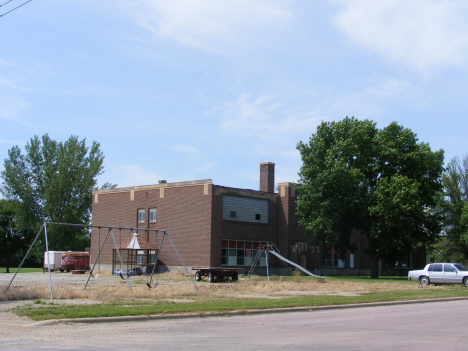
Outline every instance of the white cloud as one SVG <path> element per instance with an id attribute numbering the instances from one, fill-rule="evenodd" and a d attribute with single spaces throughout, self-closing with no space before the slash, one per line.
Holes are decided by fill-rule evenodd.
<path id="1" fill-rule="evenodd" d="M 346 116 L 354 116 L 359 119 L 366 119 L 379 120 L 388 109 L 389 104 L 414 104 L 414 101 L 422 101 L 420 95 L 420 91 L 405 80 L 394 79 L 380 76 L 375 76 L 368 81 L 368 85 L 360 89 L 340 95 L 336 96 L 332 99 L 327 99 L 319 104 L 319 109 L 322 115 L 327 116 L 324 120 L 334 120 L 343 118 Z"/>
<path id="2" fill-rule="evenodd" d="M 210 163 L 208 164 L 199 166 L 201 167 L 195 168 L 190 170 L 191 174 L 197 174 L 204 173 L 214 168 L 217 164 L 218 163 Z"/>
<path id="3" fill-rule="evenodd" d="M 10 72 L 13 67 L 13 71 L 17 69 L 17 66 L 5 60 L 0 60 L 0 67 L 3 71 L 3 76 L 0 76 L 0 119 L 10 121 L 31 128 L 31 124 L 18 118 L 18 114 L 22 111 L 29 110 L 29 105 L 20 98 L 15 95 L 19 92 L 29 92 L 27 89 L 15 83 L 15 80 L 21 80 L 21 77 L 15 76 L 9 79 L 5 78 L 5 71 Z"/>
<path id="4" fill-rule="evenodd" d="M 306 131 L 312 133 L 321 122 L 340 119 L 346 116 L 355 116 L 360 119 L 378 119 L 390 103 L 408 103 L 420 93 L 407 81 L 377 75 L 369 79 L 366 86 L 340 94 L 327 92 L 314 93 L 308 92 L 296 92 L 296 94 L 263 94 L 255 97 L 251 94 L 242 93 L 236 101 L 227 102 L 210 112 L 212 114 L 221 114 L 220 128 L 223 133 L 250 137 L 254 135 L 256 139 L 280 142 L 300 137 Z"/>
<path id="5" fill-rule="evenodd" d="M 173 40 L 179 43 L 195 48 L 212 52 L 223 53 L 233 47 L 236 48 L 260 44 L 259 35 L 270 32 L 276 28 L 280 28 L 290 18 L 290 13 L 283 2 L 277 1 L 255 0 L 220 1 L 216 0 L 187 0 L 153 1 L 146 0 L 128 2 L 127 5 L 139 25 L 161 38 Z"/>
<path id="6" fill-rule="evenodd" d="M 192 146 L 188 145 L 174 145 L 170 148 L 173 149 L 175 151 L 187 154 L 194 154 L 199 152 L 200 151 L 196 148 Z"/>
<path id="7" fill-rule="evenodd" d="M 0 137 L 0 144 L 4 144 L 17 145 L 22 145 L 22 146 L 26 145 L 26 142 L 22 141 L 13 140 L 5 139 L 1 139 Z"/>
<path id="8" fill-rule="evenodd" d="M 128 165 L 124 165 L 115 170 L 116 171 L 108 172 L 115 174 L 114 180 L 111 181 L 116 182 L 119 187 L 136 186 L 148 185 L 157 184 L 158 177 L 157 174 L 145 168 L 140 165 L 134 164 L 130 164 Z"/>
<path id="9" fill-rule="evenodd" d="M 310 110 L 301 113 L 303 106 L 295 110 L 284 107 L 291 104 L 286 101 L 287 97 L 276 95 L 262 95 L 252 99 L 248 94 L 242 93 L 237 101 L 226 103 L 223 109 L 223 117 L 221 121 L 221 131 L 228 134 L 255 135 L 260 138 L 267 139 L 274 139 L 283 136 L 292 134 L 298 131 L 315 127 L 320 119 L 317 115 L 317 111 L 307 106 Z"/>
<path id="10" fill-rule="evenodd" d="M 339 1 L 340 10 L 335 19 L 336 26 L 341 30 L 353 41 L 384 56 L 391 61 L 404 64 L 414 68 L 420 73 L 427 74 L 440 67 L 449 66 L 465 67 L 468 56 L 468 23 L 466 19 L 468 12 L 468 3 L 463 1 L 412 0 L 414 1 L 398 0 L 377 1 L 373 0 L 361 0 L 359 1 Z"/>
<path id="11" fill-rule="evenodd" d="M 26 127 L 33 128 L 31 124 L 18 118 L 17 116 L 20 111 L 24 110 L 28 110 L 28 105 L 24 102 L 8 94 L 3 94 L 0 90 L 0 119 L 11 121 Z"/>

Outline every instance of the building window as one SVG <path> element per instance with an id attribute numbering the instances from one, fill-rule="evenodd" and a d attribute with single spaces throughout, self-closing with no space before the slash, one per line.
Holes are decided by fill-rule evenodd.
<path id="1" fill-rule="evenodd" d="M 230 195 L 223 195 L 223 220 L 230 220 L 268 224 L 269 222 L 269 199 L 262 199 Z M 234 212 L 236 216 L 232 216 Z"/>
<path id="2" fill-rule="evenodd" d="M 412 254 L 406 256 L 406 258 L 400 261 L 397 261 L 395 264 L 395 268 L 409 269 L 412 268 Z"/>
<path id="3" fill-rule="evenodd" d="M 137 251 L 136 260 L 136 264 L 138 265 L 142 265 L 143 263 L 144 254 L 144 250 L 139 250 Z"/>
<path id="4" fill-rule="evenodd" d="M 345 267 L 345 263 L 344 258 L 342 255 L 340 258 L 340 253 L 333 249 L 329 249 L 327 254 L 324 253 L 322 257 L 322 267 L 339 268 L 343 268 Z"/>
<path id="5" fill-rule="evenodd" d="M 232 240 L 223 240 L 222 242 L 221 261 L 222 265 L 231 266 L 251 266 L 254 259 L 262 246 L 268 244 L 265 242 L 248 241 Z M 266 259 L 265 252 L 262 252 L 258 262 L 257 263 L 258 266 L 266 266 Z"/>
<path id="6" fill-rule="evenodd" d="M 138 222 L 140 223 L 144 223 L 145 221 L 145 210 L 143 209 L 139 209 L 138 212 Z"/>
<path id="7" fill-rule="evenodd" d="M 149 211 L 149 222 L 156 222 L 156 208 L 150 208 Z"/>
<path id="8" fill-rule="evenodd" d="M 156 254 L 156 250 L 150 250 L 149 253 L 149 262 L 147 263 L 152 264 L 156 263 L 155 262 L 156 255 L 154 254 Z"/>
<path id="9" fill-rule="evenodd" d="M 307 243 L 305 242 L 297 242 L 297 244 L 300 250 L 300 252 L 305 253 L 307 252 Z"/>

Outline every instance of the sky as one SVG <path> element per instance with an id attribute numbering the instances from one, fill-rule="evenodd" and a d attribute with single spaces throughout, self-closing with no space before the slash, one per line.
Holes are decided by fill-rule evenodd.
<path id="1" fill-rule="evenodd" d="M 276 182 L 296 182 L 302 162 L 296 147 L 299 141 L 307 142 L 322 121 L 339 121 L 347 116 L 373 120 L 380 129 L 394 121 L 416 133 L 420 141 L 429 144 L 432 150 L 445 150 L 445 162 L 468 154 L 468 93 L 468 1 L 400 0 L 311 1 L 261 0 L 157 0 L 35 0 L 7 13 L 27 0 L 3 0 L 0 6 L 0 46 L 0 172 L 10 149 L 17 144 L 22 149 L 33 136 L 48 133 L 53 140 L 64 141 L 74 134 L 90 144 L 96 140 L 105 156 L 104 173 L 98 177 L 99 184 L 110 182 L 122 187 L 155 184 L 162 178 L 170 182 L 212 179 L 214 184 L 238 188 L 259 189 L 259 163 L 275 162 Z"/>

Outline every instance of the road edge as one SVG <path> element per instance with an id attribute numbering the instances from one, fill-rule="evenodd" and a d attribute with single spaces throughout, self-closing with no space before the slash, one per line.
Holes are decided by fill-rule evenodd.
<path id="1" fill-rule="evenodd" d="M 451 298 L 443 298 L 414 300 L 392 301 L 351 304 L 312 306 L 306 306 L 286 308 L 261 309 L 223 312 L 184 313 L 176 314 L 164 314 L 148 315 L 130 316 L 108 317 L 84 318 L 79 318 L 59 319 L 40 321 L 25 325 L 22 327 L 33 327 L 48 326 L 56 324 L 93 323 L 103 323 L 126 322 L 175 319 L 199 318 L 229 316 L 244 316 L 262 314 L 301 312 L 310 312 L 328 310 L 373 307 L 412 304 L 425 303 L 444 302 L 462 300 L 468 299 L 468 297 L 453 297 Z"/>

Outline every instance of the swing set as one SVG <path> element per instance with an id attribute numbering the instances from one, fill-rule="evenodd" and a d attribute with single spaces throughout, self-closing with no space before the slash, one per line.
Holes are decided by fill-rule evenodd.
<path id="1" fill-rule="evenodd" d="M 127 263 L 127 269 L 126 269 L 118 246 L 113 231 L 117 229 L 121 232 L 123 230 L 135 231 L 135 235 L 140 231 L 162 233 L 163 234 L 152 268 L 151 274 L 146 284 L 149 289 L 154 289 L 158 284 L 155 277 L 153 286 L 153 277 L 155 274 L 158 261 L 164 240 L 167 238 L 184 267 L 197 291 L 199 290 L 196 284 L 183 261 L 169 235 L 165 230 L 138 228 L 132 228 L 109 226 L 87 225 L 63 223 L 44 222 L 15 273 L 4 293 L 6 294 L 27 257 L 42 231 L 44 230 L 45 241 L 46 247 L 46 251 L 49 252 L 48 245 L 47 226 L 63 226 L 87 228 L 98 228 L 100 234 L 101 228 L 107 229 L 107 232 L 99 250 L 98 254 L 90 271 L 84 289 L 86 289 L 91 277 L 98 278 L 93 273 L 105 243 L 110 233 L 111 234 L 115 247 L 114 251 L 116 252 L 119 259 L 121 269 L 119 274 L 122 280 L 126 280 L 130 291 L 132 293 L 129 277 L 132 275 L 128 269 L 128 260 Z M 50 299 L 53 300 L 52 283 L 50 264 L 47 262 L 49 278 L 50 295 Z M 149 259 L 147 268 L 151 267 L 151 259 Z M 48 261 L 50 255 L 46 255 Z M 138 236 L 134 236 L 135 241 Z M 136 248 L 135 243 L 133 248 Z"/>

